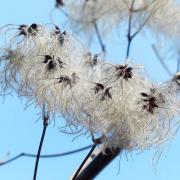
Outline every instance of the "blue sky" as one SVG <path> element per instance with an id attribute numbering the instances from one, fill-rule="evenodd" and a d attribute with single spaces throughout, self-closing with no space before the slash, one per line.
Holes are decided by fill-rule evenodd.
<path id="1" fill-rule="evenodd" d="M 0 111 L 1 115 L 0 120 L 0 161 L 6 159 L 7 152 L 10 152 L 10 157 L 11 157 L 22 152 L 37 153 L 37 150 L 42 129 L 42 122 L 40 121 L 36 122 L 37 118 L 38 108 L 31 107 L 24 111 L 24 107 L 26 100 L 18 98 L 15 94 L 6 98 L 3 104 L 3 98 L 0 98 Z M 123 153 L 122 156 L 117 157 L 96 179 L 99 180 L 119 180 L 117 179 L 127 180 L 131 179 L 138 180 L 180 180 L 180 173 L 179 169 L 180 157 L 179 153 L 180 151 L 180 133 L 178 133 L 176 137 L 166 146 L 162 155 L 157 165 L 155 167 L 156 173 L 152 164 L 152 160 L 154 156 L 155 151 L 145 151 L 144 153 L 138 154 L 134 152 L 127 154 Z M 12 1 L 2 1 L 0 8 L 0 26 L 7 24 L 30 24 L 35 22 L 38 23 L 47 23 L 51 21 L 50 14 L 52 15 L 54 22 L 59 25 L 64 24 L 64 19 L 58 11 L 53 10 L 54 4 L 54 0 L 33 0 L 29 1 L 19 0 L 14 0 Z M 52 159 L 40 160 L 38 175 L 38 180 L 66 180 L 74 172 L 85 156 L 88 151 L 85 151 L 80 153 L 68 156 Z M 151 47 L 151 43 L 155 42 L 152 35 L 149 33 L 142 37 L 138 36 L 132 46 L 131 57 L 136 60 L 137 63 L 143 63 L 148 71 L 149 76 L 154 80 L 159 81 L 167 80 L 168 76 L 161 66 L 152 52 Z M 49 153 L 47 154 L 67 151 L 85 146 L 91 144 L 90 138 L 82 136 L 73 141 L 74 136 L 60 133 L 58 128 L 63 122 L 62 118 L 57 118 L 55 127 L 53 123 L 49 125 L 45 139 L 42 152 L 44 154 Z M 33 176 L 33 172 L 35 159 L 26 158 L 22 158 L 5 166 L 0 167 L 0 180 L 31 180 Z M 116 39 L 117 37 L 113 34 L 111 39 L 106 41 L 108 43 L 107 47 L 108 52 L 107 59 L 117 63 L 124 57 L 124 49 L 120 46 L 123 41 L 120 43 Z M 169 60 L 168 63 L 171 69 L 175 71 L 175 60 Z M 98 52 L 97 39 L 91 48 L 92 52 Z M 120 171 L 118 172 L 120 166 Z"/>

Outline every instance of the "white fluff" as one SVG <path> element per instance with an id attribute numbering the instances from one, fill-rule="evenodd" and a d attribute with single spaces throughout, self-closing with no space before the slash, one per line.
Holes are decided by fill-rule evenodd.
<path id="1" fill-rule="evenodd" d="M 128 60 L 126 64 L 113 64 L 102 60 L 96 55 L 91 55 L 77 39 L 67 32 L 62 32 L 54 33 L 58 30 L 57 26 L 49 30 L 46 26 L 39 25 L 32 31 L 36 34 L 30 34 L 22 35 L 21 41 L 19 41 L 19 35 L 9 39 L 10 45 L 2 49 L 1 62 L 2 60 L 1 75 L 1 90 L 5 95 L 9 90 L 13 90 L 20 96 L 24 96 L 31 100 L 41 107 L 43 103 L 47 104 L 49 113 L 61 114 L 65 119 L 70 131 L 77 132 L 71 128 L 77 129 L 81 127 L 89 131 L 90 134 L 96 137 L 103 136 L 103 142 L 104 146 L 114 146 L 126 149 L 145 149 L 158 146 L 168 140 L 173 136 L 179 124 L 179 120 L 175 116 L 179 114 L 179 106 L 177 98 L 177 88 L 170 86 L 168 82 L 161 85 L 157 85 L 150 81 L 143 71 L 142 67 L 138 65 L 134 65 L 132 61 Z M 28 28 L 32 28 L 33 26 L 26 26 L 26 30 L 28 33 Z M 18 28 L 16 34 L 20 34 Z"/>
<path id="2" fill-rule="evenodd" d="M 142 26 L 149 27 L 153 32 L 165 35 L 167 37 L 174 38 L 179 37 L 180 32 L 179 28 L 180 24 L 180 7 L 176 0 L 134 0 L 133 6 L 132 4 L 133 0 L 75 0 L 77 1 L 71 0 L 67 0 L 65 3 L 65 8 L 69 16 L 70 21 L 71 21 L 74 28 L 84 31 L 88 35 L 94 31 L 94 22 L 99 26 L 100 33 L 103 35 L 107 34 L 110 31 L 115 27 L 119 27 L 122 29 L 124 26 L 123 22 L 127 23 L 131 12 L 132 18 L 133 28 L 138 29 Z M 121 26 L 123 23 L 123 27 Z"/>

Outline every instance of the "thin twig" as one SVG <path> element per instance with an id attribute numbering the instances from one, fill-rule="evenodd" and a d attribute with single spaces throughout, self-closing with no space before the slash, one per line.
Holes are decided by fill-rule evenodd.
<path id="1" fill-rule="evenodd" d="M 102 40 L 102 39 L 98 26 L 96 22 L 92 23 L 94 24 L 95 31 L 100 45 L 101 47 L 102 52 L 106 53 L 106 48 Z"/>
<path id="2" fill-rule="evenodd" d="M 83 151 L 88 149 L 92 147 L 94 145 L 89 145 L 81 148 L 66 152 L 62 153 L 48 154 L 44 155 L 40 155 L 39 158 L 55 158 L 63 156 L 69 155 Z M 12 162 L 22 157 L 26 157 L 35 158 L 37 157 L 37 154 L 25 153 L 23 152 L 6 161 L 0 162 L 0 166 L 2 166 Z"/>
<path id="3" fill-rule="evenodd" d="M 132 0 L 132 2 L 131 7 L 129 12 L 130 14 L 129 15 L 128 28 L 128 32 L 127 37 L 128 41 L 126 54 L 126 58 L 130 57 L 129 56 L 130 50 L 132 39 L 131 35 L 131 31 L 132 17 L 132 11 L 134 4 L 135 0 Z"/>
<path id="4" fill-rule="evenodd" d="M 40 156 L 42 147 L 44 140 L 44 139 L 46 132 L 47 127 L 48 125 L 49 117 L 48 113 L 46 116 L 45 107 L 45 103 L 43 106 L 43 130 L 39 146 L 37 155 L 36 160 L 34 171 L 33 180 L 36 180 L 38 168 Z"/>
<path id="5" fill-rule="evenodd" d="M 90 151 L 85 158 L 79 167 L 72 179 L 72 180 L 76 180 L 77 177 L 79 173 L 83 167 L 87 160 L 89 158 L 96 147 L 98 145 L 94 144 L 91 149 Z"/>
<path id="6" fill-rule="evenodd" d="M 135 33 L 134 31 L 134 35 L 133 33 L 131 37 L 133 39 L 142 29 L 148 21 L 150 19 L 151 15 L 152 14 L 150 14 L 139 27 L 137 31 Z"/>
<path id="7" fill-rule="evenodd" d="M 171 78 L 173 75 L 169 68 L 168 67 L 165 63 L 162 58 L 159 54 L 154 44 L 153 43 L 152 48 L 157 58 L 164 69 Z"/>
<path id="8" fill-rule="evenodd" d="M 180 66 L 180 50 L 178 53 L 177 64 L 176 73 L 179 72 Z"/>

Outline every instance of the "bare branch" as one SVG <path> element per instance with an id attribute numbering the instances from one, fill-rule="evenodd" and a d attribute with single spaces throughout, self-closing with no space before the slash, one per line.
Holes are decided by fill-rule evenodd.
<path id="1" fill-rule="evenodd" d="M 94 26 L 98 40 L 101 47 L 102 52 L 106 53 L 106 48 L 102 40 L 101 34 L 100 34 L 98 26 L 96 22 L 94 22 Z"/>
<path id="2" fill-rule="evenodd" d="M 165 63 L 161 56 L 160 57 L 159 53 L 156 48 L 154 44 L 153 43 L 152 48 L 157 58 L 164 69 L 171 78 L 173 75 L 169 68 L 168 67 Z"/>
<path id="3" fill-rule="evenodd" d="M 44 140 L 44 136 L 45 138 L 46 131 L 49 121 L 49 115 L 48 113 L 46 114 L 45 104 L 43 104 L 43 130 L 39 146 L 37 155 L 36 160 L 34 171 L 33 180 L 36 180 L 38 168 L 40 156 L 42 147 Z"/>
<path id="4" fill-rule="evenodd" d="M 92 147 L 94 145 L 90 145 L 77 149 L 70 151 L 69 151 L 62 153 L 48 154 L 44 155 L 40 155 L 39 158 L 54 158 L 70 155 L 76 153 L 81 152 L 88 149 Z M 12 162 L 19 159 L 19 158 L 24 157 L 36 158 L 37 156 L 37 154 L 25 153 L 23 152 L 6 161 L 0 162 L 0 166 L 2 166 Z"/>

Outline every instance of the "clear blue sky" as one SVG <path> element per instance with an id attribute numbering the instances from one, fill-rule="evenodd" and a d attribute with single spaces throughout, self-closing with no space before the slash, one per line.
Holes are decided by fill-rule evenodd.
<path id="1" fill-rule="evenodd" d="M 25 100 L 21 100 L 15 95 L 12 97 L 6 97 L 4 104 L 0 103 L 0 161 L 7 158 L 5 153 L 10 152 L 10 157 L 22 152 L 36 153 L 37 150 L 42 129 L 42 122 L 38 121 L 36 124 L 38 109 L 31 107 L 24 111 Z M 133 154 L 123 154 L 114 161 L 95 179 L 100 180 L 132 180 L 130 179 L 139 180 L 180 180 L 180 133 L 178 133 L 174 140 L 167 145 L 156 167 L 156 176 L 151 162 L 155 152 L 147 151 L 141 154 L 131 153 Z M 1 1 L 0 12 L 0 26 L 7 24 L 30 24 L 34 22 L 39 23 L 46 23 L 50 22 L 50 14 L 53 9 L 54 4 L 54 0 L 31 0 L 29 1 L 19 0 L 5 1 Z M 38 175 L 38 180 L 66 180 L 76 169 L 87 153 L 87 151 L 76 154 L 53 159 L 40 160 Z M 42 153 L 47 154 L 67 151 L 87 145 L 91 143 L 90 138 L 84 137 L 82 136 L 72 142 L 74 137 L 59 132 L 58 127 L 64 122 L 60 118 L 56 120 L 56 126 L 53 126 L 53 122 L 48 128 L 43 147 Z M 159 81 L 168 79 L 168 77 L 151 51 L 151 43 L 155 40 L 148 34 L 142 38 L 138 36 L 133 44 L 132 49 L 131 56 L 135 59 L 137 63 L 143 63 L 148 70 L 149 76 L 153 79 Z M 0 167 L 0 180 L 31 180 L 33 176 L 33 172 L 35 159 L 26 158 L 22 158 L 5 166 Z M 108 44 L 108 60 L 112 60 L 114 62 L 120 62 L 123 56 L 123 49 L 113 35 L 113 40 L 107 40 Z M 59 12 L 54 10 L 52 14 L 54 21 L 59 25 L 63 24 L 64 21 Z M 175 71 L 175 61 L 170 60 L 166 63 L 170 64 L 171 69 Z M 98 46 L 94 45 L 91 49 L 96 53 L 98 50 Z M 119 166 L 121 171 L 118 173 Z M 0 102 L 2 102 L 2 98 L 1 97 Z"/>

